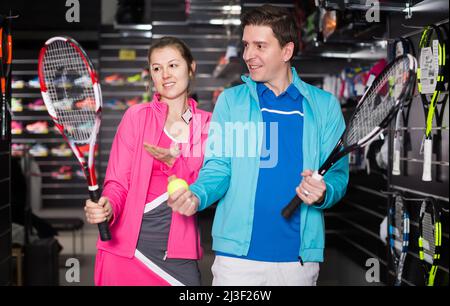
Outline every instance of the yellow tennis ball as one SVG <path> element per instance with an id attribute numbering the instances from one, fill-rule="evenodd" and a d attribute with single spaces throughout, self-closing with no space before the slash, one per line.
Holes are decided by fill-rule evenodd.
<path id="1" fill-rule="evenodd" d="M 169 182 L 167 189 L 170 196 L 172 194 L 177 190 L 182 188 L 188 191 L 189 187 L 186 181 L 182 179 L 177 178 Z"/>

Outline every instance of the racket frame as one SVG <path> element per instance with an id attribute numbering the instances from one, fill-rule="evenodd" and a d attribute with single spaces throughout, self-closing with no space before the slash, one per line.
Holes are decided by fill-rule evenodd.
<path id="1" fill-rule="evenodd" d="M 409 69 L 411 72 L 409 75 L 409 81 L 400 95 L 396 98 L 395 105 L 391 112 L 383 119 L 381 123 L 365 136 L 356 143 L 343 148 L 343 140 L 346 134 L 349 130 L 347 129 L 344 131 L 338 142 L 332 151 L 329 156 L 318 170 L 313 173 L 313 178 L 320 181 L 328 170 L 338 161 L 344 156 L 358 148 L 361 148 L 368 144 L 372 139 L 380 134 L 389 123 L 395 115 L 403 101 L 406 94 L 410 89 L 410 87 L 415 81 L 415 74 L 417 65 L 416 60 L 412 55 L 407 54 L 397 58 L 396 61 L 391 62 L 366 91 L 357 106 L 349 122 L 351 122 L 360 109 L 363 107 L 366 97 L 372 94 L 372 89 L 374 89 L 379 80 L 385 77 L 386 72 L 392 68 L 397 62 L 404 58 L 408 57 L 409 61 Z M 285 219 L 289 219 L 300 205 L 301 204 L 301 200 L 296 194 L 289 203 L 283 208 L 281 213 Z"/>
<path id="2" fill-rule="evenodd" d="M 399 109 L 396 117 L 394 134 L 393 145 L 392 175 L 400 175 L 406 170 L 401 168 L 402 146 L 403 148 L 403 157 L 406 157 L 406 144 L 409 138 L 408 132 L 401 128 L 407 126 L 408 122 L 409 114 L 416 87 L 414 82 L 411 87 L 410 91 L 407 95 L 405 101 Z M 394 60 L 398 55 L 410 54 L 415 57 L 416 55 L 413 43 L 412 43 L 411 39 L 407 38 L 399 37 L 393 44 L 393 52 Z M 402 48 L 403 54 L 397 54 L 397 45 L 401 44 Z"/>
<path id="3" fill-rule="evenodd" d="M 81 46 L 72 38 L 64 36 L 58 36 L 48 39 L 40 51 L 39 58 L 38 72 L 42 96 L 50 116 L 53 120 L 55 125 L 61 133 L 73 152 L 80 164 L 87 180 L 89 193 L 91 201 L 97 203 L 100 198 L 100 194 L 95 169 L 95 160 L 96 142 L 101 122 L 102 96 L 98 76 L 91 61 Z M 49 94 L 45 79 L 44 67 L 45 56 L 48 46 L 58 41 L 61 41 L 69 44 L 78 52 L 86 67 L 89 73 L 92 83 L 93 90 L 95 98 L 95 116 L 94 125 L 89 139 L 85 142 L 79 143 L 66 133 L 64 125 L 60 121 L 56 112 Z M 107 241 L 111 239 L 111 235 L 108 226 L 108 222 L 106 221 L 98 224 L 101 241 Z M 86 144 L 88 144 L 88 152 L 84 149 Z M 87 162 L 85 156 L 87 152 L 88 157 Z"/>
<path id="4" fill-rule="evenodd" d="M 397 194 L 394 199 L 394 200 L 389 209 L 389 215 L 388 219 L 389 227 L 388 231 L 389 237 L 389 247 L 390 251 L 393 261 L 395 271 L 395 275 L 394 286 L 400 286 L 402 282 L 403 269 L 408 250 L 409 243 L 410 223 L 410 216 L 404 200 L 401 194 Z M 395 244 L 394 231 L 395 227 L 398 230 L 398 225 L 393 220 L 396 220 L 397 204 L 400 202 L 403 209 L 402 218 L 402 225 L 403 231 L 398 235 L 402 235 L 402 246 L 400 252 Z"/>
<path id="5" fill-rule="evenodd" d="M 432 127 L 435 108 L 444 85 L 446 61 L 446 45 L 439 27 L 434 25 L 430 25 L 425 27 L 419 43 L 419 49 L 429 46 L 432 41 L 433 32 L 436 33 L 438 41 L 438 75 L 436 79 L 435 91 L 432 95 L 431 99 L 428 103 L 427 94 L 422 94 L 421 71 L 421 67 L 418 67 L 417 71 L 418 87 L 423 106 L 425 118 L 425 126 L 426 126 L 423 143 L 423 167 L 422 180 L 427 182 L 432 181 L 432 158 L 433 148 Z"/>
<path id="6" fill-rule="evenodd" d="M 0 112 L 1 116 L 0 136 L 2 140 L 7 140 L 10 136 L 10 126 L 8 113 L 11 114 L 11 110 L 8 101 L 10 97 L 8 93 L 8 89 L 10 80 L 11 73 L 12 55 L 12 47 L 11 24 L 11 18 L 3 18 L 3 24 L 0 25 L 0 78 L 1 104 L 1 108 Z M 4 48 L 4 42 L 6 42 L 6 48 Z"/>
<path id="7" fill-rule="evenodd" d="M 426 286 L 434 286 L 436 273 L 437 273 L 438 265 L 441 256 L 442 230 L 440 214 L 440 208 L 437 202 L 432 198 L 427 198 L 422 202 L 420 210 L 419 219 L 419 236 L 418 240 L 419 252 L 419 258 L 422 263 L 424 269 L 425 275 L 425 282 Z M 431 268 L 428 268 L 429 263 L 425 259 L 424 245 L 423 241 L 425 240 L 423 233 L 424 229 L 423 225 L 423 221 L 427 207 L 427 205 L 432 209 L 431 217 L 434 224 L 433 228 L 433 232 L 435 243 L 435 251 L 432 257 L 432 261 Z"/>

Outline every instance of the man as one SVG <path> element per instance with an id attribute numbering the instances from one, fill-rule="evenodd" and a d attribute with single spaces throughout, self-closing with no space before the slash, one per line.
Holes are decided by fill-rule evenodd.
<path id="1" fill-rule="evenodd" d="M 214 278 L 213 285 L 315 285 L 318 277 L 319 263 L 323 261 L 324 241 L 323 210 L 332 206 L 344 196 L 348 179 L 348 159 L 342 159 L 329 170 L 321 181 L 312 178 L 313 169 L 318 169 L 331 152 L 344 130 L 345 125 L 339 103 L 332 95 L 303 82 L 289 63 L 298 50 L 297 31 L 293 18 L 286 9 L 265 5 L 242 16 L 243 36 L 243 57 L 249 71 L 249 77 L 243 77 L 244 84 L 227 89 L 221 94 L 215 107 L 211 123 L 204 164 L 197 181 L 190 186 L 190 191 L 178 190 L 168 200 L 173 210 L 185 215 L 191 215 L 218 201 L 212 232 L 213 246 L 216 256 L 212 269 Z M 296 195 L 304 202 L 289 221 L 282 217 L 281 210 Z M 258 128 L 262 122 L 264 129 Z"/>

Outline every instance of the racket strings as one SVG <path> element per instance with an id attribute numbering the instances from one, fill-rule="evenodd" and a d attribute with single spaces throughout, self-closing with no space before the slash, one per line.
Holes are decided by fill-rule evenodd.
<path id="1" fill-rule="evenodd" d="M 95 103 L 95 96 L 90 76 L 89 71 L 79 52 L 68 43 L 61 41 L 56 41 L 48 46 L 45 56 L 44 67 L 45 82 L 48 89 L 48 93 L 59 122 L 65 128 L 67 135 L 71 137 L 74 141 L 84 143 L 90 139 L 96 116 Z M 79 92 L 73 93 L 73 86 L 76 86 Z M 75 80 L 81 84 L 75 85 Z"/>
<path id="2" fill-rule="evenodd" d="M 398 230 L 398 232 L 395 236 L 396 240 L 401 242 L 403 241 L 403 237 L 404 225 L 403 223 L 404 219 L 404 211 L 402 206 L 401 205 L 401 204 L 396 203 L 395 206 L 395 226 Z"/>
<path id="3" fill-rule="evenodd" d="M 399 95 L 404 93 L 407 82 L 409 79 L 409 60 L 406 56 L 404 59 L 398 62 L 387 70 L 375 85 L 374 83 L 367 96 L 358 107 L 357 111 L 354 116 L 345 138 L 343 143 L 347 146 L 355 144 L 372 132 L 375 128 L 379 126 L 397 104 L 396 102 Z M 395 80 L 394 76 L 399 74 L 401 70 L 401 80 Z M 395 90 L 398 85 L 400 89 Z"/>
<path id="4" fill-rule="evenodd" d="M 429 255 L 430 255 L 432 259 L 435 253 L 435 237 L 433 221 L 431 214 L 427 212 L 425 212 L 422 222 L 422 235 L 423 239 L 427 241 L 428 243 L 423 246 L 424 253 L 428 254 Z"/>

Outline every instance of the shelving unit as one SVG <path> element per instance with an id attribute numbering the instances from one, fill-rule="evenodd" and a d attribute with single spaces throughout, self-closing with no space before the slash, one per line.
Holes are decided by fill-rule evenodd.
<path id="1" fill-rule="evenodd" d="M 420 98 L 416 93 L 413 101 L 408 125 L 405 129 L 411 136 L 412 149 L 408 153 L 408 157 L 400 161 L 406 166 L 408 175 L 392 176 L 392 153 L 393 125 L 386 132 L 389 147 L 388 151 L 389 163 L 387 168 L 383 173 L 373 172 L 369 175 L 361 171 L 352 173 L 346 195 L 338 205 L 325 213 L 327 228 L 327 245 L 335 247 L 366 270 L 366 260 L 370 258 L 378 259 L 381 270 L 381 281 L 387 285 L 392 285 L 394 276 L 392 261 L 388 246 L 381 240 L 380 233 L 382 221 L 387 215 L 389 206 L 392 199 L 386 192 L 401 191 L 406 197 L 413 198 L 434 197 L 446 212 L 442 212 L 442 227 L 443 231 L 442 240 L 443 250 L 436 278 L 436 286 L 448 285 L 448 246 L 449 241 L 448 224 L 448 210 L 449 204 L 448 183 L 448 128 L 444 128 L 442 138 L 442 160 L 433 160 L 434 167 L 441 167 L 444 174 L 439 181 L 421 182 L 423 157 L 420 153 L 420 145 L 424 127 L 423 111 Z M 379 39 L 375 43 L 383 43 L 390 47 L 391 39 L 401 36 L 411 38 L 418 54 L 418 44 L 423 26 L 434 23 L 448 27 L 448 13 L 433 10 L 430 5 L 430 11 L 413 12 L 409 19 L 405 19 L 405 12 L 397 10 L 382 10 L 385 15 L 384 24 L 385 33 L 381 35 L 369 34 Z M 410 209 L 411 227 L 409 249 L 403 273 L 403 285 L 410 286 L 424 286 L 423 271 L 418 253 L 418 218 L 421 201 L 407 203 Z M 407 1 L 397 1 L 397 7 L 404 6 Z M 448 127 L 448 115 L 444 121 L 444 126 Z M 354 59 L 351 63 L 363 63 L 359 60 Z M 433 4 L 439 6 L 439 0 Z M 327 48 L 328 41 L 323 47 Z M 334 43 L 332 38 L 330 44 Z"/>
<path id="2" fill-rule="evenodd" d="M 130 100 L 134 99 L 136 103 L 145 103 L 148 98 L 143 97 L 147 90 L 148 82 L 141 77 L 143 70 L 148 68 L 147 59 L 147 54 L 151 39 L 147 38 L 152 36 L 151 30 L 136 30 L 130 29 L 122 30 L 118 30 L 111 26 L 105 26 L 101 28 L 100 39 L 100 55 L 99 59 L 100 67 L 100 77 L 102 89 L 103 101 L 102 123 L 99 134 L 100 141 L 99 150 L 99 160 L 98 169 L 100 176 L 100 183 L 103 184 L 104 175 L 106 171 L 110 150 L 117 128 L 126 109 L 131 106 Z M 121 82 L 112 83 L 105 80 L 112 75 L 117 75 L 124 80 Z M 120 101 L 122 107 L 115 107 L 111 108 L 111 101 Z M 128 82 L 126 78 L 137 75 L 140 77 L 134 82 Z"/>
<path id="3" fill-rule="evenodd" d="M 4 138 L 0 137 L 0 201 L 0 244 L 2 247 L 0 250 L 0 286 L 9 286 L 13 284 L 13 260 L 15 253 L 11 252 L 13 248 L 12 237 L 12 208 L 11 185 L 12 178 L 11 173 L 11 141 L 9 133 Z M 7 111 L 6 116 L 6 122 L 12 122 L 9 114 Z M 10 81 L 6 84 L 7 92 L 10 92 Z M 9 102 L 11 97 L 7 94 L 6 98 Z M 3 41 L 0 41 L 1 46 L 4 46 Z M 2 17 L 4 12 L 0 10 Z"/>

